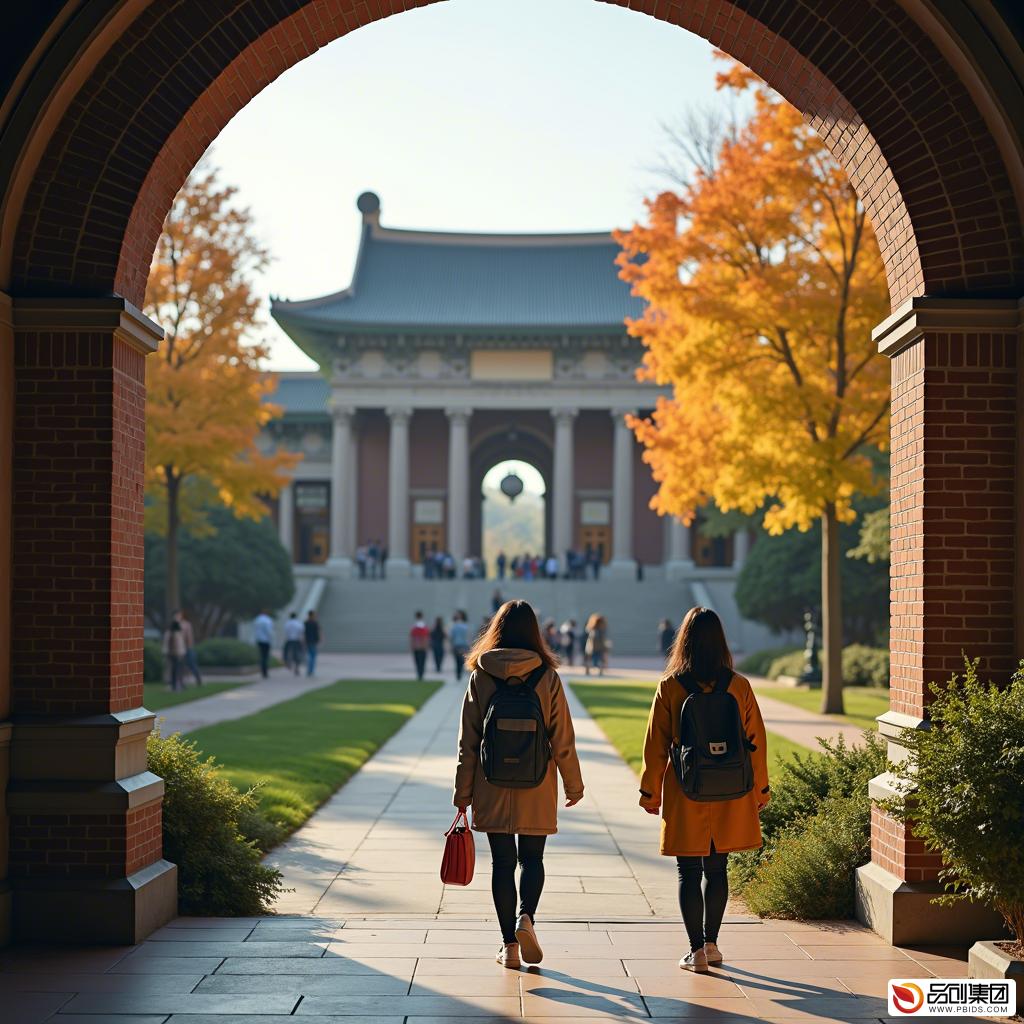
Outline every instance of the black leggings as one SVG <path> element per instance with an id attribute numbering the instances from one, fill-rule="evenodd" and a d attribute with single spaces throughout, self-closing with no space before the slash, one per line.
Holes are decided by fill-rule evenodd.
<path id="1" fill-rule="evenodd" d="M 676 858 L 679 878 L 679 902 L 684 924 L 692 951 L 700 948 L 707 942 L 717 942 L 728 899 L 727 853 L 717 853 L 712 842 L 708 856 L 681 856 Z"/>
<path id="2" fill-rule="evenodd" d="M 515 835 L 503 833 L 487 833 L 492 859 L 492 895 L 504 943 L 516 942 L 517 896 L 515 873 L 517 861 L 521 869 L 519 884 L 519 914 L 526 914 L 533 920 L 545 880 L 543 857 L 546 835 Z"/>

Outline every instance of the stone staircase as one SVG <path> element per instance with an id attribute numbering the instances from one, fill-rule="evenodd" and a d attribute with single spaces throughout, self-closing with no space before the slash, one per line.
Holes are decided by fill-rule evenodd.
<path id="1" fill-rule="evenodd" d="M 573 617 L 581 628 L 591 612 L 600 611 L 608 618 L 613 655 L 654 656 L 659 654 L 656 630 L 658 621 L 665 616 L 676 622 L 694 603 L 710 603 L 721 615 L 731 642 L 737 651 L 750 651 L 781 642 L 762 626 L 742 619 L 732 598 L 732 581 L 716 581 L 693 586 L 688 582 L 668 582 L 662 579 L 577 581 L 563 580 L 429 580 L 409 577 L 378 580 L 329 578 L 318 608 L 326 652 L 381 653 L 407 651 L 408 632 L 416 610 L 422 611 L 429 625 L 438 614 L 448 623 L 456 609 L 466 610 L 472 631 L 491 610 L 492 596 L 497 586 L 504 599 L 518 598 L 531 602 L 542 621 L 550 617 L 558 624 Z"/>

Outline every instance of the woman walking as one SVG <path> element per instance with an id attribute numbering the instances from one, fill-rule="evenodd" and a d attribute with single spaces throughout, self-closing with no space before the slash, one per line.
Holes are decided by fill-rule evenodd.
<path id="1" fill-rule="evenodd" d="M 180 621 L 175 617 L 171 621 L 163 637 L 163 652 L 168 659 L 170 671 L 170 687 L 173 693 L 184 688 L 183 679 L 183 661 L 186 655 L 186 647 L 185 636 Z"/>
<path id="2" fill-rule="evenodd" d="M 581 801 L 584 791 L 569 708 L 556 667 L 558 660 L 544 642 L 535 613 L 527 602 L 515 600 L 502 604 L 470 652 L 466 662 L 472 673 L 463 703 L 453 803 L 462 811 L 472 806 L 472 829 L 487 834 L 492 858 L 492 894 L 503 941 L 495 959 L 506 968 L 520 968 L 521 960 L 539 964 L 543 954 L 533 925 L 545 878 L 543 859 L 546 837 L 557 832 L 558 774 L 562 779 L 566 808 Z M 551 755 L 537 785 L 500 782 L 481 747 L 488 709 L 492 701 L 531 706 L 542 719 L 548 740 L 543 752 Z M 526 728 L 510 728 L 505 737 L 523 736 Z M 510 725 L 525 726 L 527 719 L 513 718 Z M 517 914 L 516 861 L 520 867 Z M 519 687 L 530 687 L 537 699 L 528 691 L 520 694 Z"/>
<path id="3" fill-rule="evenodd" d="M 720 618 L 711 609 L 696 607 L 688 611 L 679 630 L 651 708 L 644 749 L 640 804 L 649 814 L 662 814 L 660 854 L 677 857 L 678 899 L 691 950 L 678 962 L 681 969 L 706 973 L 708 965 L 723 962 L 717 942 L 728 899 L 727 863 L 728 853 L 762 846 L 759 812 L 770 801 L 764 724 L 749 681 L 735 672 Z M 692 723 L 716 722 L 721 735 L 701 746 L 713 748 L 709 753 L 726 759 L 737 753 L 740 767 L 727 777 L 731 785 L 738 776 L 749 789 L 740 795 L 728 799 L 729 785 L 716 787 L 697 746 L 680 743 Z M 682 778 L 694 796 L 687 795 L 671 760 L 677 754 Z M 729 721 L 736 722 L 736 738 L 727 742 Z M 683 706 L 688 699 L 697 702 L 681 717 Z M 715 693 L 719 698 L 702 705 L 706 696 Z M 695 776 L 694 764 L 708 775 Z M 734 744 L 739 752 L 727 749 Z"/>
<path id="4" fill-rule="evenodd" d="M 436 671 L 441 672 L 444 659 L 447 635 L 442 617 L 438 616 L 430 632 L 430 644 Z"/>
<path id="5" fill-rule="evenodd" d="M 603 676 L 607 661 L 607 650 L 609 646 L 607 621 L 604 616 L 598 613 L 592 613 L 585 627 L 586 639 L 584 654 L 585 673 L 589 675 L 592 667 L 597 669 L 599 675 Z"/>
<path id="6" fill-rule="evenodd" d="M 449 632 L 449 641 L 453 657 L 456 683 L 461 681 L 466 656 L 469 649 L 469 629 L 466 611 L 459 610 L 455 612 Z"/>

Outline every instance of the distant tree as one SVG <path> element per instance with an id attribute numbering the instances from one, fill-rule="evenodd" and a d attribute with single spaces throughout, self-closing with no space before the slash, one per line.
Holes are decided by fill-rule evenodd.
<path id="1" fill-rule="evenodd" d="M 842 168 L 797 112 L 738 64 L 720 77 L 720 85 L 743 92 L 753 87 L 754 111 L 747 122 L 722 132 L 718 146 L 707 141 L 715 126 L 706 121 L 684 157 L 692 166 L 678 195 L 668 190 L 649 202 L 647 221 L 619 234 L 622 275 L 647 303 L 645 313 L 628 327 L 647 347 L 641 377 L 672 388 L 671 398 L 659 398 L 652 418 L 631 420 L 659 487 L 652 506 L 687 521 L 711 499 L 722 511 L 765 509 L 765 526 L 772 534 L 819 525 L 824 659 L 823 712 L 842 712 L 841 642 L 843 617 L 840 572 L 845 548 L 839 537 L 840 525 L 854 520 L 853 496 L 877 492 L 881 485 L 866 449 L 887 444 L 890 391 L 888 365 L 871 340 L 871 330 L 889 311 L 883 263 L 866 214 Z"/>
<path id="2" fill-rule="evenodd" d="M 145 298 L 146 312 L 166 330 L 158 351 L 147 362 L 146 468 L 147 472 L 147 528 L 165 536 L 165 615 L 181 605 L 178 559 L 180 530 L 203 533 L 212 527 L 204 512 L 211 499 L 231 508 L 236 516 L 258 518 L 267 512 L 261 496 L 276 494 L 298 457 L 287 453 L 264 454 L 255 446 L 261 427 L 281 411 L 264 400 L 276 386 L 258 365 L 267 353 L 265 346 L 252 343 L 249 333 L 258 323 L 258 302 L 252 278 L 266 266 L 268 255 L 253 235 L 251 214 L 235 204 L 236 189 L 218 183 L 216 171 L 199 167 L 187 180 L 167 215 L 152 263 Z"/>
<path id="3" fill-rule="evenodd" d="M 882 562 L 888 563 L 890 559 L 890 509 L 885 507 L 866 514 L 860 527 L 858 544 L 847 552 L 848 557 L 856 559 L 866 559 L 869 563 Z"/>
<path id="4" fill-rule="evenodd" d="M 218 635 L 231 623 L 252 618 L 263 608 L 277 609 L 286 605 L 294 595 L 295 588 L 290 556 L 280 543 L 277 532 L 269 520 L 239 519 L 228 508 L 204 509 L 210 530 L 199 536 L 185 532 L 180 536 L 179 557 L 182 585 L 180 605 L 190 612 L 198 640 Z M 166 537 L 148 531 L 145 538 L 146 563 L 144 586 L 145 613 L 149 622 L 160 630 L 166 626 Z"/>
<path id="5" fill-rule="evenodd" d="M 762 623 L 777 632 L 802 629 L 804 610 L 819 610 L 821 597 L 820 523 L 815 523 L 807 532 L 789 531 L 780 535 L 760 534 L 752 547 L 737 581 L 735 596 L 739 610 L 746 617 Z M 885 642 L 889 608 L 889 580 L 887 563 L 842 559 L 840 569 L 843 598 L 843 642 L 876 645 Z M 839 527 L 839 545 L 853 545 L 858 539 L 857 523 L 849 523 Z M 855 505 L 866 521 L 882 509 L 877 509 L 878 499 L 858 499 Z"/>

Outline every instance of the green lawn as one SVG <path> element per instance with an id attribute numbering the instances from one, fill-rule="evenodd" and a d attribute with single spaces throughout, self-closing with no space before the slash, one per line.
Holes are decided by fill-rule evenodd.
<path id="1" fill-rule="evenodd" d="M 603 683 L 572 683 L 572 688 L 611 742 L 634 771 L 639 774 L 641 769 L 643 744 L 650 707 L 657 683 L 610 680 Z M 806 753 L 806 748 L 774 733 L 767 733 L 770 776 L 776 763 L 795 752 Z"/>
<path id="2" fill-rule="evenodd" d="M 439 687 L 439 683 L 408 680 L 343 680 L 241 719 L 203 728 L 187 735 L 204 753 L 215 757 L 233 783 L 243 790 L 263 781 L 258 797 L 262 812 L 289 833 L 304 823 L 315 810 L 351 777 L 400 726 L 404 724 Z"/>
<path id="3" fill-rule="evenodd" d="M 844 687 L 844 701 L 845 715 L 836 716 L 864 729 L 877 729 L 876 717 L 889 710 L 889 690 L 882 688 L 855 686 Z M 755 688 L 756 693 L 809 711 L 820 712 L 821 690 L 797 687 L 774 686 L 758 684 Z"/>
<path id="4" fill-rule="evenodd" d="M 144 683 L 144 705 L 148 710 L 156 711 L 210 696 L 241 685 L 246 685 L 248 681 L 221 681 L 204 683 L 201 687 L 191 686 L 181 691 L 171 692 L 165 683 Z"/>

